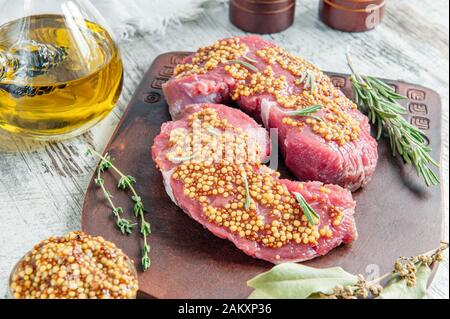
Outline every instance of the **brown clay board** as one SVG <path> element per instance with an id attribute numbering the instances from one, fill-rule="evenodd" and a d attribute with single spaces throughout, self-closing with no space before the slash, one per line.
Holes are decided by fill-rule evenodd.
<path id="1" fill-rule="evenodd" d="M 175 52 L 161 55 L 154 62 L 135 94 L 105 151 L 113 156 L 118 167 L 137 178 L 137 190 L 142 195 L 152 226 L 152 234 L 150 238 L 152 266 L 146 273 L 139 272 L 140 293 L 144 296 L 159 298 L 246 298 L 252 290 L 246 286 L 246 281 L 257 274 L 269 270 L 273 265 L 247 256 L 228 241 L 217 238 L 191 219 L 171 202 L 164 189 L 161 174 L 152 161 L 150 149 L 154 138 L 160 131 L 161 123 L 171 120 L 160 86 L 170 78 L 176 64 L 189 53 Z M 437 247 L 442 236 L 443 210 L 441 204 L 441 191 L 439 187 L 425 188 L 412 169 L 402 164 L 400 160 L 392 157 L 387 141 L 383 140 L 379 145 L 379 164 L 375 175 L 368 187 L 354 194 L 357 201 L 356 220 L 360 237 L 355 243 L 337 248 L 327 255 L 305 263 L 310 266 L 319 267 L 340 266 L 350 272 L 371 275 L 390 271 L 394 260 L 400 255 L 414 255 Z M 102 236 L 115 243 L 131 257 L 140 269 L 140 238 L 137 232 L 128 237 L 121 235 L 115 227 L 111 211 L 92 179 L 87 191 L 83 208 L 82 229 L 89 234 Z M 440 132 L 441 104 L 439 94 L 429 89 L 396 81 L 387 81 L 395 86 L 398 92 L 407 96 L 408 120 L 426 133 L 435 158 L 440 159 L 441 136 Z M 351 92 L 346 75 L 329 73 L 335 84 L 351 97 Z M 132 206 L 126 195 L 115 191 L 115 201 L 125 209 L 125 213 L 132 219 Z M 106 186 L 113 190 L 117 180 L 106 174 Z M 281 160 L 281 170 L 285 176 L 290 177 L 288 171 L 284 168 Z"/>

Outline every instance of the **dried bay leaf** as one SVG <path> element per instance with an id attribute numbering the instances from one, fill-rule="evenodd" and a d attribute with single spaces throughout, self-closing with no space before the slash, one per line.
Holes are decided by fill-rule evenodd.
<path id="1" fill-rule="evenodd" d="M 417 269 L 416 276 L 416 285 L 413 287 L 409 287 L 407 284 L 407 280 L 397 277 L 388 282 L 382 292 L 378 298 L 381 299 L 422 299 L 425 297 L 427 290 L 427 283 L 431 273 L 431 269 L 426 265 L 422 265 Z"/>
<path id="2" fill-rule="evenodd" d="M 277 298 L 284 299 L 304 299 L 318 293 L 331 294 L 336 286 L 340 285 L 344 286 L 357 284 L 358 277 L 351 274 L 338 267 L 322 269 L 318 269 L 294 263 L 285 263 L 276 266 L 269 271 L 261 274 L 248 281 L 246 284 L 256 290 L 248 297 L 251 299 L 273 299 Z"/>

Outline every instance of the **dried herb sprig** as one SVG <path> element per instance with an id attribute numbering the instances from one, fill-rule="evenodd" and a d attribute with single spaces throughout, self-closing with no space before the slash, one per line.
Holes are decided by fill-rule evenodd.
<path id="1" fill-rule="evenodd" d="M 448 243 L 442 242 L 439 248 L 418 256 L 407 258 L 402 257 L 395 263 L 393 271 L 368 282 L 362 275 L 355 276 L 339 267 L 327 268 L 315 268 L 293 263 L 285 263 L 275 266 L 269 271 L 255 277 L 247 282 L 248 286 L 255 289 L 249 298 L 265 299 L 270 298 L 281 298 L 314 299 L 320 298 L 333 299 L 355 299 L 378 298 L 392 299 L 407 298 L 423 298 L 426 294 L 427 283 L 431 274 L 430 266 L 435 262 L 439 262 L 443 259 L 442 254 L 444 250 L 448 249 Z"/>
<path id="2" fill-rule="evenodd" d="M 339 285 L 334 288 L 333 294 L 329 295 L 322 295 L 323 298 L 342 299 L 356 299 L 360 298 L 365 299 L 369 297 L 383 297 L 383 290 L 388 289 L 392 290 L 393 285 L 402 285 L 405 280 L 406 282 L 406 287 L 413 290 L 417 284 L 417 276 L 422 267 L 428 269 L 433 263 L 442 261 L 443 257 L 442 253 L 450 246 L 447 242 L 441 242 L 440 247 L 424 254 L 407 258 L 405 257 L 401 257 L 395 262 L 393 271 L 371 281 L 366 282 L 362 275 L 358 275 L 358 281 L 355 285 L 343 287 Z M 389 279 L 386 287 L 383 287 L 379 284 L 386 279 Z M 427 282 L 427 278 L 422 278 L 422 281 Z"/>
<path id="3" fill-rule="evenodd" d="M 354 285 L 350 285 L 346 286 L 338 285 L 333 288 L 333 293 L 328 295 L 326 294 L 319 294 L 319 298 L 326 299 L 367 299 L 369 296 L 374 297 L 378 297 L 384 289 L 380 284 L 376 283 L 367 282 L 362 274 L 357 276 L 357 281 Z"/>
<path id="4" fill-rule="evenodd" d="M 101 160 L 99 165 L 98 172 L 103 172 L 111 167 L 120 177 L 119 181 L 117 185 L 118 189 L 125 191 L 130 190 L 132 194 L 131 199 L 134 204 L 133 210 L 136 218 L 139 219 L 140 228 L 140 232 L 143 238 L 143 247 L 141 253 L 141 264 L 144 271 L 145 271 L 150 267 L 151 263 L 149 255 L 151 247 L 148 243 L 148 237 L 151 233 L 151 228 L 150 223 L 145 220 L 145 209 L 142 200 L 133 185 L 136 183 L 136 179 L 132 176 L 123 174 L 112 162 L 113 160 L 107 153 L 104 157 L 93 149 L 88 149 L 87 154 L 98 156 Z M 103 180 L 99 180 L 100 185 L 104 185 Z M 121 212 L 120 206 L 116 213 Z M 108 195 L 109 199 L 112 195 Z"/>
<path id="5" fill-rule="evenodd" d="M 322 121 L 322 119 L 316 116 L 312 115 L 322 108 L 322 106 L 320 105 L 313 105 L 299 110 L 287 111 L 282 111 L 282 113 L 287 115 L 290 116 L 298 116 L 307 117 L 315 119 L 319 121 Z"/>
<path id="6" fill-rule="evenodd" d="M 398 103 L 398 100 L 405 99 L 405 97 L 397 94 L 393 88 L 380 80 L 373 77 L 360 75 L 354 68 L 350 54 L 347 51 L 347 61 L 349 66 L 353 73 L 350 79 L 352 84 L 356 103 L 367 111 L 371 123 L 377 126 L 377 139 L 381 138 L 382 132 L 386 132 L 389 137 L 393 156 L 400 155 L 408 165 L 413 165 L 419 175 L 424 179 L 425 183 L 428 187 L 439 184 L 439 177 L 429 166 L 439 167 L 439 165 L 431 156 L 432 149 L 426 145 L 426 141 L 424 133 L 419 129 L 409 123 L 403 116 L 407 112 L 405 108 Z"/>
<path id="7" fill-rule="evenodd" d="M 306 201 L 302 195 L 300 193 L 294 192 L 294 194 L 303 212 L 311 225 L 314 226 L 316 225 L 315 219 L 319 220 L 320 222 L 320 217 L 314 210 Z"/>
<path id="8" fill-rule="evenodd" d="M 408 257 L 399 257 L 395 263 L 394 268 L 393 274 L 397 275 L 401 278 L 406 280 L 408 287 L 413 287 L 416 285 L 417 273 L 418 267 L 425 266 L 431 266 L 435 262 L 439 262 L 443 260 L 443 256 L 442 254 L 448 247 L 448 243 L 444 242 L 441 242 L 441 246 L 437 250 L 420 255 L 407 258 Z"/>

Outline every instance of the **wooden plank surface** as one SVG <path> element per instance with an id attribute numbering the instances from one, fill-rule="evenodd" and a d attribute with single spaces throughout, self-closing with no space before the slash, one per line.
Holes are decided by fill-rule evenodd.
<path id="1" fill-rule="evenodd" d="M 99 151 L 103 150 L 140 80 L 154 58 L 163 51 L 192 50 L 220 38 L 243 33 L 229 23 L 225 5 L 211 5 L 198 20 L 178 26 L 171 26 L 165 35 L 153 35 L 137 34 L 131 41 L 120 43 L 125 66 L 125 85 L 121 100 L 115 110 L 101 123 L 89 132 L 77 138 L 60 143 L 29 142 L 6 133 L 0 133 L 0 299 L 6 295 L 7 279 L 14 264 L 33 244 L 46 237 L 80 228 L 81 210 L 85 190 L 96 161 L 84 156 L 85 149 L 90 145 Z M 317 19 L 317 0 L 301 0 L 298 7 L 294 26 L 283 33 L 267 36 L 289 50 L 302 55 L 325 69 L 340 72 L 346 72 L 344 57 L 346 45 L 350 45 L 359 69 L 364 72 L 388 78 L 399 79 L 433 88 L 440 93 L 443 99 L 443 127 L 442 172 L 445 191 L 444 198 L 448 198 L 448 115 L 449 95 L 448 2 L 444 0 L 390 0 L 384 24 L 374 31 L 361 34 L 347 34 L 330 30 Z M 429 292 L 429 298 L 449 298 L 449 274 L 448 253 Z M 445 204 L 446 219 L 445 236 L 448 241 L 448 200 Z"/>

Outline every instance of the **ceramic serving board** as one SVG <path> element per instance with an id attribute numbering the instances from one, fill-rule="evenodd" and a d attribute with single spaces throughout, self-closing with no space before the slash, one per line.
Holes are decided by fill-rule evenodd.
<path id="1" fill-rule="evenodd" d="M 246 281 L 260 273 L 269 270 L 273 265 L 247 256 L 228 241 L 217 238 L 191 219 L 171 202 L 164 189 L 161 175 L 151 158 L 151 148 L 154 137 L 158 135 L 162 123 L 171 120 L 161 87 L 170 78 L 176 64 L 189 53 L 185 52 L 172 52 L 158 56 L 142 81 L 105 150 L 115 159 L 115 164 L 123 171 L 136 177 L 138 191 L 142 196 L 152 228 L 152 233 L 150 237 L 152 266 L 147 272 L 139 272 L 140 296 L 159 298 L 246 298 L 252 290 L 246 286 Z M 366 188 L 353 194 L 358 204 L 355 216 L 360 238 L 351 245 L 342 246 L 321 257 L 303 264 L 316 267 L 340 266 L 350 272 L 371 276 L 391 271 L 394 260 L 400 255 L 414 255 L 431 250 L 439 245 L 443 230 L 443 212 L 440 187 L 425 188 L 412 169 L 393 157 L 387 141 L 382 139 L 379 144 L 379 162 L 374 178 Z M 112 214 L 101 192 L 96 186 L 93 178 L 88 187 L 83 208 L 82 229 L 91 235 L 99 235 L 115 243 L 129 255 L 140 270 L 140 237 L 137 231 L 129 236 L 122 236 L 115 226 Z M 441 133 L 441 104 L 439 95 L 430 89 L 397 81 L 386 81 L 409 98 L 403 102 L 408 110 L 408 120 L 425 132 L 435 158 L 440 159 Z M 328 73 L 336 86 L 340 87 L 347 96 L 352 97 L 348 75 Z M 115 201 L 124 208 L 126 216 L 132 218 L 132 206 L 126 193 L 114 192 Z M 111 174 L 105 174 L 107 189 L 114 189 L 117 181 Z M 280 159 L 282 175 L 292 178 Z"/>

